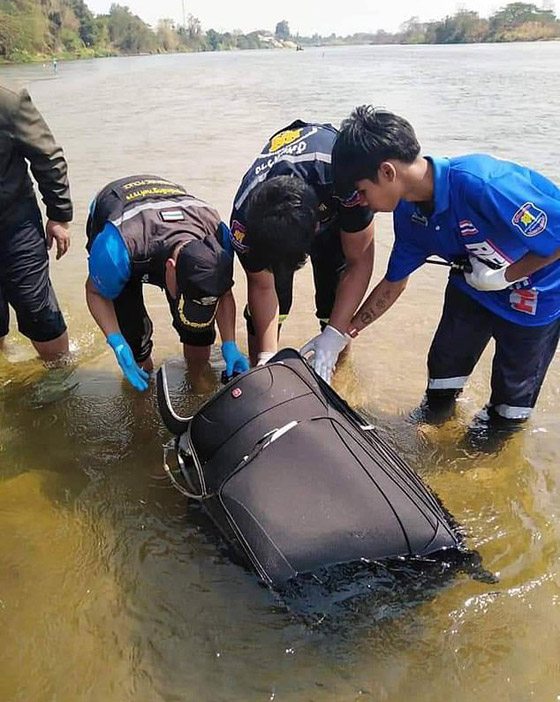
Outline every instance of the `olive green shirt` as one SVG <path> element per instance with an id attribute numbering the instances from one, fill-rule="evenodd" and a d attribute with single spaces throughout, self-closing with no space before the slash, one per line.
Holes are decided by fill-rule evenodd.
<path id="1" fill-rule="evenodd" d="M 72 220 L 73 210 L 70 194 L 67 173 L 67 165 L 62 149 L 57 144 L 45 121 L 35 106 L 26 90 L 16 91 L 0 84 L 0 215 L 13 211 L 20 202 L 33 196 L 33 186 L 28 170 L 28 164 L 37 183 L 46 207 L 47 217 L 55 221 L 63 222 Z"/>

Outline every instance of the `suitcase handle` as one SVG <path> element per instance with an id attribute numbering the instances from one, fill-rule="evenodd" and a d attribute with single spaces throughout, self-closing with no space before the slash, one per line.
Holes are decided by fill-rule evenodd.
<path id="1" fill-rule="evenodd" d="M 185 418 L 178 415 L 173 408 L 170 400 L 166 369 L 164 363 L 157 372 L 156 382 L 158 407 L 163 421 L 167 429 L 176 436 L 183 434 L 187 429 L 192 417 Z"/>

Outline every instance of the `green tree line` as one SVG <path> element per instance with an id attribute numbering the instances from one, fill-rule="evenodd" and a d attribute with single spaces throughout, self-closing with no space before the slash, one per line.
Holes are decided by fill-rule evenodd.
<path id="1" fill-rule="evenodd" d="M 222 33 L 212 29 L 204 31 L 199 20 L 190 14 L 181 25 L 169 19 L 161 19 L 153 29 L 126 6 L 113 3 L 108 14 L 94 15 L 83 0 L 0 0 L 0 59 L 18 61 L 49 57 L 78 57 L 186 51 L 207 51 L 267 48 L 282 46 L 372 43 L 436 43 L 440 44 L 481 42 L 528 41 L 560 38 L 560 23 L 553 11 L 540 9 L 534 4 L 519 2 L 510 3 L 485 20 L 474 11 L 462 10 L 441 20 L 424 23 L 414 17 L 405 22 L 396 34 L 381 30 L 375 33 L 359 33 L 344 38 L 333 34 L 325 38 L 317 34 L 310 37 L 291 36 L 288 23 L 285 19 L 277 23 L 275 32 L 259 30 L 246 34 L 238 30 Z"/>
<path id="2" fill-rule="evenodd" d="M 418 17 L 413 17 L 402 24 L 398 33 L 389 33 L 381 30 L 373 34 L 356 34 L 342 39 L 342 43 L 405 44 L 445 44 L 550 40 L 560 38 L 560 22 L 552 10 L 542 9 L 531 3 L 513 2 L 500 9 L 487 19 L 481 17 L 477 12 L 463 9 L 441 20 L 426 22 L 420 21 Z"/>
<path id="3" fill-rule="evenodd" d="M 404 43 L 434 43 L 439 44 L 462 43 L 528 41 L 552 39 L 560 37 L 560 23 L 552 10 L 541 9 L 531 3 L 515 2 L 509 4 L 486 19 L 482 18 L 474 11 L 462 10 L 440 21 L 421 23 L 414 17 L 402 26 L 398 41 Z"/>
<path id="4" fill-rule="evenodd" d="M 112 4 L 108 14 L 94 15 L 83 0 L 0 0 L 0 60 L 23 61 L 56 57 L 63 58 L 171 52 L 269 48 L 281 45 L 270 31 L 260 30 L 244 35 L 240 30 L 220 33 L 211 28 L 204 33 L 199 19 L 189 14 L 182 25 L 170 19 L 161 19 L 153 29 L 139 17 L 133 14 L 127 6 Z M 278 25 L 280 35 L 289 34 L 288 24 L 284 21 Z"/>

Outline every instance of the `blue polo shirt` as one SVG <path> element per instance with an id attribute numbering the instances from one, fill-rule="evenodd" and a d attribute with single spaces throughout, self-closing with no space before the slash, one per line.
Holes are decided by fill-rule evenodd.
<path id="1" fill-rule="evenodd" d="M 394 213 L 395 242 L 390 257 L 386 278 L 390 281 L 401 280 L 421 266 L 429 255 L 436 255 L 448 261 L 471 254 L 495 267 L 509 265 L 530 251 L 546 258 L 560 249 L 560 188 L 538 173 L 522 166 L 485 155 L 475 154 L 448 159 L 429 158 L 434 171 L 434 203 L 432 212 L 428 215 L 418 203 L 401 201 Z M 484 292 L 473 289 L 460 274 L 450 275 L 450 282 L 481 304 L 499 316 L 523 326 L 536 326 L 548 324 L 560 317 L 560 259 L 534 273 L 525 281 L 514 284 L 502 291 Z"/>

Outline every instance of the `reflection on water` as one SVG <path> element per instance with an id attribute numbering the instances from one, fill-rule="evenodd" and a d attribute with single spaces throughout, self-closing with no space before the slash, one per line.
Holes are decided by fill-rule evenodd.
<path id="1" fill-rule="evenodd" d="M 447 155 L 483 150 L 527 163 L 560 182 L 558 155 L 549 145 L 560 142 L 557 72 L 560 44 L 444 47 L 358 47 L 299 52 L 255 52 L 111 59 L 61 64 L 56 79 L 46 80 L 37 66 L 1 68 L 0 76 L 26 83 L 68 154 L 77 213 L 71 253 L 53 266 L 54 282 L 68 320 L 77 363 L 49 373 L 34 359 L 26 342 L 13 333 L 0 360 L 0 661 L 0 699 L 17 702 L 133 700 L 137 702 L 284 700 L 291 702 L 386 701 L 557 700 L 560 635 L 558 424 L 559 417 L 559 368 L 553 362 L 532 424 L 495 455 L 477 452 L 463 442 L 466 426 L 488 397 L 489 353 L 470 381 L 455 418 L 438 428 L 414 426 L 408 416 L 424 390 L 426 354 L 441 306 L 446 275 L 440 270 L 419 271 L 395 309 L 357 340 L 335 383 L 351 403 L 363 408 L 391 443 L 422 475 L 464 527 L 469 546 L 480 553 L 485 568 L 499 577 L 494 584 L 460 569 L 434 585 L 410 574 L 396 581 L 380 572 L 371 582 L 371 598 L 353 599 L 344 589 L 324 598 L 311 621 L 257 582 L 253 574 L 234 562 L 201 513 L 170 488 L 161 471 L 161 447 L 168 437 L 158 417 L 154 388 L 141 396 L 123 384 L 114 360 L 84 309 L 83 283 L 85 278 L 84 227 L 88 201 L 106 181 L 135 172 L 156 172 L 182 183 L 217 206 L 226 218 L 240 177 L 270 133 L 297 117 L 337 122 L 356 104 L 369 101 L 400 111 L 412 120 L 427 151 Z M 171 359 L 171 374 L 183 415 L 191 414 L 206 397 L 191 394 L 163 295 L 154 289 L 146 297 L 156 325 L 156 363 Z M 297 275 L 296 308 L 284 328 L 284 342 L 296 346 L 314 331 L 310 270 Z M 391 241 L 390 218 L 379 216 L 376 278 L 382 275 Z M 520 86 L 531 86 L 531 110 L 520 108 Z M 217 354 L 212 359 L 216 387 L 221 367 Z M 240 276 L 234 290 L 240 302 L 245 298 Z"/>

